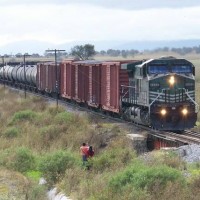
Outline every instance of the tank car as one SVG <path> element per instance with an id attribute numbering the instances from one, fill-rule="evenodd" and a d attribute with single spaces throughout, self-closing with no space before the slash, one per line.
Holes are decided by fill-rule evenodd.
<path id="1" fill-rule="evenodd" d="M 171 57 L 165 57 L 158 59 L 152 59 L 142 62 L 139 64 L 129 63 L 121 66 L 129 72 L 129 86 L 121 86 L 122 92 L 121 99 L 123 116 L 132 121 L 154 127 L 155 129 L 164 130 L 180 131 L 194 127 L 197 119 L 197 114 L 199 107 L 195 100 L 195 69 L 192 63 L 184 59 L 178 59 Z"/>

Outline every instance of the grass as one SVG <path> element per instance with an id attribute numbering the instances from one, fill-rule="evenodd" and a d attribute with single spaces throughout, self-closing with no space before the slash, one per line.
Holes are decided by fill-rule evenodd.
<path id="1" fill-rule="evenodd" d="M 56 185 L 60 190 L 68 195 L 73 199 L 100 200 L 121 199 L 131 200 L 134 199 L 141 200 L 164 199 L 189 199 L 196 200 L 200 195 L 199 188 L 200 184 L 199 163 L 194 166 L 189 166 L 173 153 L 164 153 L 160 151 L 156 151 L 149 154 L 148 159 L 142 158 L 138 158 L 132 147 L 132 143 L 125 137 L 126 132 L 120 129 L 117 125 L 109 123 L 101 123 L 97 120 L 82 114 L 73 114 L 68 112 L 61 106 L 57 108 L 55 104 L 48 105 L 43 99 L 28 95 L 26 100 L 23 93 L 17 93 L 0 87 L 0 177 L 5 172 L 12 175 L 15 180 L 20 182 L 19 195 L 22 187 L 29 199 L 45 199 L 45 193 L 47 188 L 38 185 L 39 177 L 44 176 L 48 182 L 48 186 Z M 79 149 L 82 142 L 87 142 L 93 146 L 95 151 L 95 156 L 90 160 L 91 170 L 85 170 L 82 165 Z M 200 80 L 200 76 L 198 72 L 200 69 L 200 62 L 197 55 L 187 55 L 187 59 L 191 60 L 196 66 L 196 76 L 198 82 Z M 155 56 L 159 57 L 163 53 L 157 54 L 139 55 L 131 59 L 151 58 Z M 197 100 L 200 104 L 199 87 L 197 84 Z M 188 178 L 183 176 L 186 169 L 191 176 Z M 7 186 L 2 186 L 3 190 L 13 185 L 9 181 Z"/>

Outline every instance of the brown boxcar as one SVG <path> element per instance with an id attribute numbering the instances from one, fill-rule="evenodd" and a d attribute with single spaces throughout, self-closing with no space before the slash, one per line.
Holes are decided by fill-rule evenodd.
<path id="1" fill-rule="evenodd" d="M 42 63 L 38 64 L 38 76 L 37 80 L 38 82 L 37 84 L 40 91 L 44 91 L 48 93 L 57 93 L 56 86 L 56 78 L 59 84 L 59 64 L 57 64 L 57 78 L 56 75 L 56 67 L 54 62 L 49 62 L 47 63 Z"/>
<path id="2" fill-rule="evenodd" d="M 82 102 L 86 103 L 88 99 L 89 80 L 89 68 L 87 62 L 81 61 L 79 62 L 74 62 L 75 66 L 75 95 L 74 99 L 78 102 Z"/>
<path id="3" fill-rule="evenodd" d="M 88 66 L 89 68 L 89 73 L 88 96 L 87 102 L 89 106 L 95 107 L 99 107 L 101 103 L 101 71 L 102 63 L 100 62 L 95 62 L 97 63 L 92 63 Z"/>
<path id="4" fill-rule="evenodd" d="M 89 106 L 94 107 L 99 107 L 101 103 L 101 97 L 100 99 L 101 91 L 101 70 L 102 62 L 98 61 L 81 61 L 77 62 L 74 62 L 75 66 L 75 97 L 74 99 L 79 102 L 83 102 L 88 104 Z"/>
<path id="5" fill-rule="evenodd" d="M 127 70 L 121 69 L 121 64 L 123 63 L 132 62 L 130 61 L 126 61 L 124 62 L 103 62 L 101 69 L 101 99 L 102 109 L 105 110 L 117 113 L 121 112 L 120 111 L 120 101 L 121 85 L 129 85 L 129 79 Z"/>
<path id="6" fill-rule="evenodd" d="M 75 96 L 75 65 L 73 64 L 73 60 L 66 60 L 61 63 L 61 69 L 60 86 L 60 93 L 63 98 L 68 99 L 73 99 Z"/>

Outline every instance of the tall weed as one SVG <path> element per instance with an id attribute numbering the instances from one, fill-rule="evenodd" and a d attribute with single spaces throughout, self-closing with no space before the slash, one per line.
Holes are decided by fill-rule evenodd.
<path id="1" fill-rule="evenodd" d="M 13 138 L 17 137 L 20 131 L 18 128 L 14 127 L 9 127 L 4 131 L 3 136 L 7 138 Z"/>
<path id="2" fill-rule="evenodd" d="M 20 147 L 20 149 L 19 147 L 13 155 L 12 158 L 12 162 L 10 164 L 11 168 L 15 170 L 23 173 L 24 172 L 29 171 L 35 168 L 35 156 L 34 158 L 33 154 L 30 149 L 28 149 L 24 147 Z"/>
<path id="3" fill-rule="evenodd" d="M 75 157 L 69 152 L 61 151 L 57 151 L 50 154 L 46 154 L 41 160 L 39 164 L 39 169 L 44 175 L 50 184 L 56 183 L 64 174 L 66 169 L 70 168 L 77 165 L 77 161 Z"/>
<path id="4" fill-rule="evenodd" d="M 29 110 L 24 110 L 22 111 L 16 112 L 12 118 L 10 124 L 12 124 L 16 122 L 17 122 L 21 121 L 19 122 L 26 120 L 31 121 L 35 118 L 37 117 L 37 113 L 33 112 L 35 111 Z"/>
<path id="5" fill-rule="evenodd" d="M 177 170 L 170 167 L 165 166 L 161 166 L 149 167 L 137 162 L 138 163 L 134 163 L 126 169 L 115 176 L 110 180 L 110 184 L 111 188 L 115 191 L 121 190 L 123 187 L 130 184 L 131 185 L 135 188 L 141 189 L 145 189 L 145 188 L 150 190 L 158 181 L 159 183 L 160 188 L 165 187 L 168 182 L 174 182 L 185 183 L 184 179 L 180 171 Z"/>

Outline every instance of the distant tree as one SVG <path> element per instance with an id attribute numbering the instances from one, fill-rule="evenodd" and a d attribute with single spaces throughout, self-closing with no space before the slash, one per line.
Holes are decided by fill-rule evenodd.
<path id="1" fill-rule="evenodd" d="M 102 55 L 106 55 L 106 51 L 105 50 L 101 50 L 100 53 Z"/>
<path id="2" fill-rule="evenodd" d="M 84 44 L 86 45 L 77 45 L 72 48 L 70 53 L 71 55 L 76 57 L 82 60 L 88 60 L 88 59 L 96 54 L 95 50 L 94 45 L 88 44 Z"/>
<path id="3" fill-rule="evenodd" d="M 116 57 L 120 55 L 121 51 L 120 50 L 108 49 L 107 52 L 108 55 Z"/>
<path id="4" fill-rule="evenodd" d="M 41 56 L 37 53 L 33 53 L 31 56 L 37 58 Z"/>
<path id="5" fill-rule="evenodd" d="M 20 53 L 18 53 L 14 56 L 17 58 L 23 57 L 22 56 L 22 54 Z"/>
<path id="6" fill-rule="evenodd" d="M 128 55 L 128 51 L 124 50 L 122 50 L 121 53 L 122 57 L 126 58 Z"/>
<path id="7" fill-rule="evenodd" d="M 4 58 L 9 58 L 9 55 L 8 54 L 4 54 Z"/>
<path id="8" fill-rule="evenodd" d="M 193 48 L 196 53 L 199 54 L 200 52 L 200 45 L 197 47 L 195 47 Z"/>

